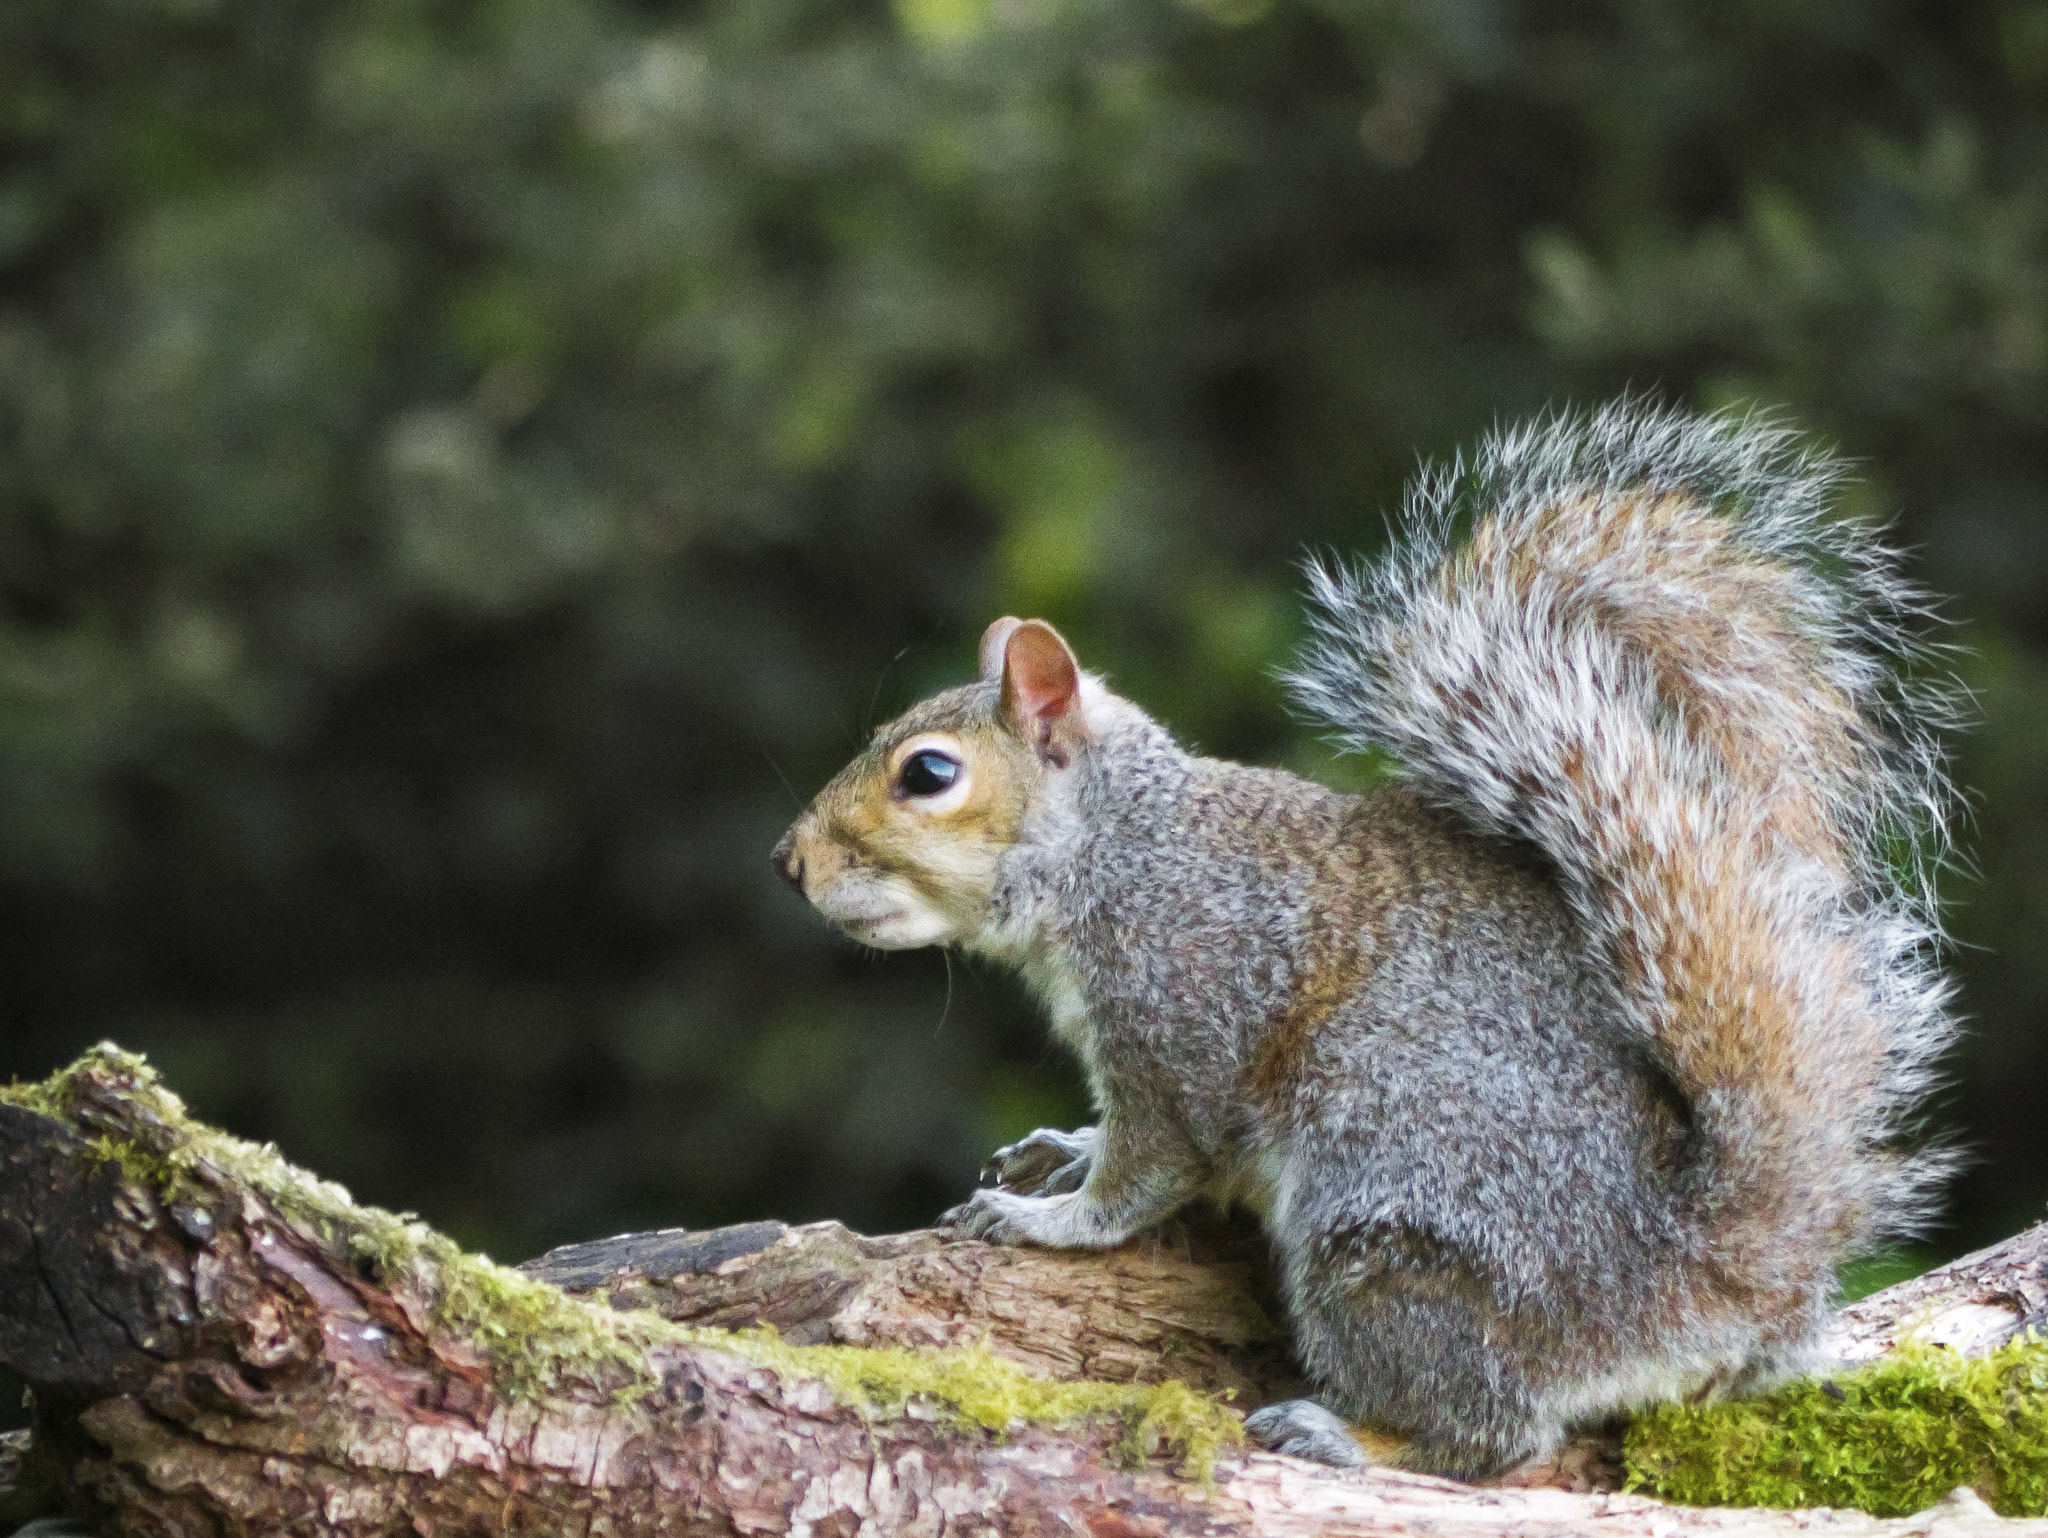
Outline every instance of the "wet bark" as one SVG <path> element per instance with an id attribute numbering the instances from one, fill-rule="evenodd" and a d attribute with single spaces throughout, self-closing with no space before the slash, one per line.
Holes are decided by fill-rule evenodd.
<path id="1" fill-rule="evenodd" d="M 1114 1424 L 985 1434 L 918 1412 L 877 1420 L 835 1402 L 816 1380 L 781 1377 L 728 1352 L 674 1341 L 648 1345 L 628 1397 L 615 1363 L 537 1390 L 514 1384 L 493 1354 L 434 1320 L 430 1268 L 367 1265 L 345 1222 L 325 1221 L 211 1160 L 126 1058 L 109 1052 L 74 1071 L 59 1115 L 0 1102 L 0 1360 L 34 1383 L 39 1415 L 26 1472 L 9 1469 L 21 1439 L 0 1446 L 0 1525 L 56 1505 L 106 1535 L 783 1533 L 1220 1534 L 1393 1533 L 2048 1532 L 2048 1523 L 2002 1523 L 1965 1497 L 1918 1519 L 1684 1510 L 1629 1496 L 1548 1488 L 1478 1489 L 1392 1470 L 1340 1474 L 1260 1453 L 1228 1456 L 1209 1485 L 1178 1475 L 1164 1457 L 1122 1467 Z M 1186 1380 L 1251 1405 L 1294 1390 L 1255 1235 L 1226 1226 L 1186 1225 L 1103 1256 L 1006 1249 L 925 1233 L 866 1239 L 834 1225 L 755 1224 L 711 1233 L 634 1235 L 551 1253 L 528 1270 L 586 1295 L 700 1324 L 776 1323 L 793 1341 L 922 1346 L 976 1342 L 1047 1375 Z M 1982 1256 L 1951 1269 L 1959 1301 L 2039 1313 L 2046 1230 L 2021 1237 L 2009 1275 Z M 1603 1452 L 1592 1442 L 1534 1479 L 1597 1484 Z M 1859 1305 L 1856 1339 L 1879 1339 L 1884 1304 Z M 1900 1306 L 1938 1312 L 1939 1281 Z"/>

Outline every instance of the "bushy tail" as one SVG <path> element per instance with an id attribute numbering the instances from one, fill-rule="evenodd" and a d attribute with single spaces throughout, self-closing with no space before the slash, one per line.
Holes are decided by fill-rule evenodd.
<path id="1" fill-rule="evenodd" d="M 1535 842 L 1555 865 L 1586 932 L 1610 960 L 1627 1011 L 1690 1103 L 1710 1161 L 1695 1198 L 1703 1243 L 1736 1288 L 1804 1294 L 1844 1255 L 1910 1231 L 1927 1216 L 1944 1156 L 1900 1151 L 1952 1028 L 1935 954 L 1940 938 L 1930 873 L 1943 851 L 1951 797 L 1935 732 L 1948 718 L 1945 696 L 1902 680 L 1922 605 L 1870 528 L 1826 512 L 1840 469 L 1754 418 L 1698 417 L 1624 401 L 1586 417 L 1556 417 L 1490 438 L 1473 458 L 1427 472 L 1409 495 L 1405 547 L 1365 569 L 1313 568 L 1317 637 L 1290 683 L 1347 747 L 1392 749 L 1412 783 L 1489 830 Z"/>

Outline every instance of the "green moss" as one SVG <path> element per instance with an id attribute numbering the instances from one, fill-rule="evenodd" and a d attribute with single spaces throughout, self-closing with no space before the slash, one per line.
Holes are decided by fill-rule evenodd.
<path id="1" fill-rule="evenodd" d="M 899 1416 L 917 1401 L 954 1424 L 1001 1432 L 1019 1424 L 1070 1425 L 1098 1416 L 1119 1417 L 1127 1428 L 1118 1448 L 1132 1462 L 1163 1449 L 1195 1477 L 1206 1478 L 1219 1450 L 1242 1441 L 1241 1420 L 1221 1403 L 1182 1384 L 1134 1385 L 1038 1379 L 980 1347 L 924 1351 L 789 1345 L 770 1328 L 733 1332 L 679 1325 L 646 1311 L 622 1311 L 569 1297 L 555 1287 L 462 1249 L 412 1216 L 357 1205 L 345 1189 L 289 1164 L 272 1145 L 254 1145 L 195 1122 L 141 1057 L 104 1043 L 44 1083 L 0 1088 L 0 1101 L 61 1121 L 80 1135 L 89 1157 L 119 1164 L 127 1178 L 155 1192 L 168 1205 L 210 1206 L 214 1197 L 204 1172 L 214 1169 L 256 1191 L 286 1218 L 430 1306 L 433 1326 L 469 1343 L 489 1359 L 499 1391 L 514 1397 L 542 1397 L 570 1383 L 588 1383 L 628 1401 L 651 1389 L 645 1353 L 662 1343 L 728 1352 L 783 1376 L 821 1380 L 836 1401 L 877 1419 Z M 82 1091 L 92 1083 L 113 1084 L 145 1114 L 134 1119 L 135 1136 L 121 1136 Z"/>
<path id="2" fill-rule="evenodd" d="M 1676 1501 L 1704 1505 L 1856 1508 L 1886 1517 L 1924 1510 L 1961 1484 L 1971 1486 L 1996 1510 L 2007 1516 L 2048 1516 L 2048 1345 L 2030 1334 L 1983 1358 L 1963 1359 L 1940 1347 L 1908 1346 L 1869 1366 L 1825 1380 L 1797 1380 L 1752 1400 L 1660 1406 L 1637 1417 L 1626 1438 L 1630 1485 Z"/>
<path id="3" fill-rule="evenodd" d="M 789 1345 L 766 1327 L 734 1333 L 689 1330 L 693 1342 L 736 1352 L 780 1374 L 823 1380 L 837 1401 L 883 1418 L 900 1414 L 916 1399 L 936 1401 L 955 1422 L 1000 1432 L 1019 1424 L 1070 1425 L 1105 1415 L 1122 1419 L 1127 1429 L 1118 1446 L 1121 1457 L 1134 1465 L 1156 1451 L 1165 1451 L 1196 1477 L 1206 1479 L 1219 1452 L 1243 1441 L 1241 1419 L 1212 1396 L 1200 1394 L 1178 1381 L 1153 1385 L 1051 1380 L 1034 1376 L 982 1347 L 919 1350 Z"/>
<path id="4" fill-rule="evenodd" d="M 51 1086 L 57 1081 L 53 1080 L 44 1083 L 32 1084 L 14 1083 L 0 1088 L 0 1104 L 7 1104 L 51 1118 L 61 1118 L 61 1107 L 56 1103 Z"/>

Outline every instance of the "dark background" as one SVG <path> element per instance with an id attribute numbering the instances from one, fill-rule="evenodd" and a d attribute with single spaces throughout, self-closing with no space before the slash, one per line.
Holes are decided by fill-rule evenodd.
<path id="1" fill-rule="evenodd" d="M 968 669 L 982 625 L 1003 611 L 1049 616 L 1118 684 L 1207 751 L 1347 776 L 1285 712 L 1271 677 L 1298 637 L 1296 561 L 1308 545 L 1377 549 L 1406 474 L 1504 418 L 1641 385 L 1694 404 L 1763 403 L 1862 461 L 1852 508 L 1896 518 L 1923 580 L 1949 595 L 1984 724 L 1956 746 L 1977 815 L 1950 887 L 1969 1039 L 1937 1117 L 1979 1152 L 1932 1254 L 1991 1240 L 2038 1215 L 2048 1194 L 2048 961 L 2037 944 L 2048 887 L 2048 3 L 1872 0 L 1200 0 L 6 0 L 0 33 L 0 1076 L 41 1077 L 102 1036 L 148 1053 L 198 1113 L 506 1259 L 629 1227 L 834 1216 L 870 1230 L 920 1225 L 961 1194 L 998 1141 L 1083 1114 L 1074 1078 L 1010 980 L 935 954 L 860 955 L 772 879 L 766 849 L 874 720 Z"/>

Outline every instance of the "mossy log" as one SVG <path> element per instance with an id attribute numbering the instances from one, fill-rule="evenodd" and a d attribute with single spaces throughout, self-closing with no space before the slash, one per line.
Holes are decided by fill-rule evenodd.
<path id="1" fill-rule="evenodd" d="M 140 1535 L 612 1533 L 1364 1534 L 1381 1533 L 2038 1532 L 2048 1523 L 2001 1522 L 1965 1492 L 1918 1518 L 1674 1508 L 1641 1497 L 1553 1488 L 1475 1488 L 1388 1469 L 1346 1475 L 1233 1446 L 1237 1410 L 1294 1387 L 1253 1237 L 1229 1228 L 1187 1227 L 1094 1257 L 1003 1249 L 929 1233 L 868 1240 L 831 1224 L 639 1235 L 554 1252 L 517 1273 L 464 1254 L 423 1226 L 363 1207 L 275 1156 L 190 1123 L 137 1059 L 105 1047 L 47 1084 L 0 1092 L 0 1359 L 35 1386 L 35 1431 L 0 1448 L 0 1522 L 60 1509 L 95 1533 Z M 2048 1270 L 2048 1233 L 2038 1230 L 2005 1295 L 2026 1312 Z M 1524 1480 L 1598 1482 L 1600 1444 Z"/>

